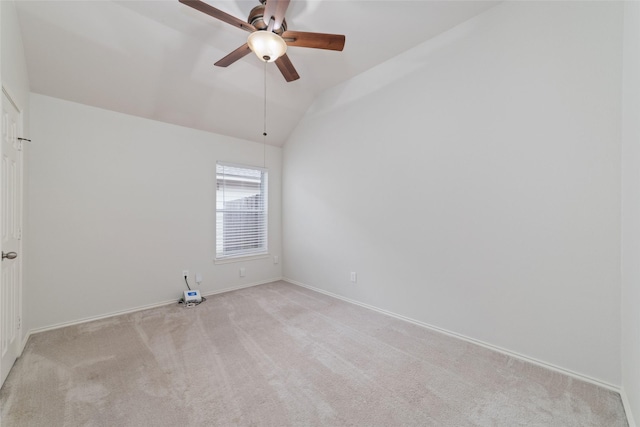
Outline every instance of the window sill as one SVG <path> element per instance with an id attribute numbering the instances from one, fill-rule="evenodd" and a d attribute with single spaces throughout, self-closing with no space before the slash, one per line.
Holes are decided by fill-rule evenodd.
<path id="1" fill-rule="evenodd" d="M 214 264 L 224 264 L 240 262 L 256 260 L 261 259 L 269 258 L 270 254 L 268 253 L 260 253 L 262 254 L 248 255 L 242 255 L 217 259 L 214 259 Z"/>

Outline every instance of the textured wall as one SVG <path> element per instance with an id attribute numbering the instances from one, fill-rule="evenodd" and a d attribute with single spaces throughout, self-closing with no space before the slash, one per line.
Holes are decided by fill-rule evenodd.
<path id="1" fill-rule="evenodd" d="M 620 134 L 622 7 L 620 3 L 584 2 L 507 2 L 329 91 L 319 98 L 285 145 L 283 161 L 283 239 L 285 250 L 285 277 L 366 303 L 615 385 L 620 385 Z M 358 284 L 349 283 L 349 271 L 358 272 Z"/>
<path id="2" fill-rule="evenodd" d="M 640 420 L 640 260 L 640 123 L 638 119 L 640 115 L 640 4 L 636 2 L 625 2 L 624 42 L 623 95 L 622 159 L 622 333 L 622 385 L 628 405 L 627 410 L 628 415 Z"/>
<path id="3" fill-rule="evenodd" d="M 281 264 L 274 264 L 272 258 L 217 265 L 213 262 L 215 255 L 215 165 L 217 160 L 261 166 L 263 162 L 263 145 L 108 111 L 34 94 L 32 98 L 32 130 L 33 140 L 30 177 L 30 270 L 28 302 L 30 328 L 39 328 L 178 298 L 185 287 L 181 274 L 183 269 L 190 269 L 192 285 L 196 271 L 203 274 L 202 293 L 274 279 L 281 276 Z M 269 173 L 269 246 L 272 255 L 280 255 L 281 148 L 267 147 L 266 156 Z M 246 277 L 239 278 L 238 267 L 246 268 Z"/>

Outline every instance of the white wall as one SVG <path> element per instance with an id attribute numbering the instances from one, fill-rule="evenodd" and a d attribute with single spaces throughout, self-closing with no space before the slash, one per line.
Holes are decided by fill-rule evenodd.
<path id="1" fill-rule="evenodd" d="M 0 2 L 0 79 L 2 86 L 9 94 L 20 110 L 22 115 L 23 127 L 20 137 L 29 138 L 29 82 L 25 57 L 18 17 L 14 1 L 4 0 Z M 19 255 L 23 270 L 23 282 L 28 276 L 28 263 L 26 259 L 28 255 L 28 246 L 23 239 L 21 251 Z M 23 178 L 27 179 L 30 149 L 29 144 L 24 144 L 23 149 Z M 28 204 L 23 208 L 23 225 L 25 222 Z M 29 233 L 28 227 L 23 227 L 23 237 L 27 237 Z M 21 333 L 23 339 L 29 330 L 23 327 Z M 27 196 L 27 185 L 25 185 L 24 192 L 25 201 Z"/>
<path id="2" fill-rule="evenodd" d="M 90 107 L 40 95 L 31 96 L 32 116 L 32 144 L 30 178 L 30 275 L 27 295 L 29 328 L 39 328 L 133 308 L 178 298 L 185 287 L 181 274 L 183 269 L 190 269 L 192 285 L 195 272 L 202 273 L 204 280 L 199 288 L 203 294 L 227 288 L 268 281 L 281 277 L 281 264 L 275 265 L 271 258 L 214 266 L 215 244 L 215 165 L 218 160 L 259 166 L 263 165 L 263 145 Z M 272 255 L 281 255 L 281 148 L 266 146 L 266 165 L 269 170 L 269 247 Z M 246 277 L 239 278 L 238 267 L 246 267 Z"/>
<path id="3" fill-rule="evenodd" d="M 624 38 L 623 89 L 622 142 L 622 381 L 623 395 L 626 399 L 628 416 L 640 421 L 640 207 L 640 28 L 640 2 L 625 2 Z"/>
<path id="4" fill-rule="evenodd" d="M 1 68 L 0 75 L 2 80 L 2 84 L 10 94 L 12 98 L 22 110 L 26 110 L 28 106 L 29 90 L 29 83 L 18 17 L 14 0 L 3 1 L 0 2 L 1 30 L 0 38 L 1 42 Z"/>
<path id="5" fill-rule="evenodd" d="M 323 94 L 312 107 L 285 145 L 283 156 L 283 208 L 284 276 L 290 279 L 365 303 L 618 386 L 620 379 L 620 141 L 622 4 L 599 2 L 508 2 Z M 358 284 L 349 283 L 349 271 L 358 272 Z"/>

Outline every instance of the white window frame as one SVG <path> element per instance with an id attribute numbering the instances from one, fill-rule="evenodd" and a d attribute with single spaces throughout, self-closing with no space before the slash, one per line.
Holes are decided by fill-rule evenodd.
<path id="1" fill-rule="evenodd" d="M 216 247 L 215 252 L 215 263 L 225 263 L 251 259 L 256 259 L 268 257 L 268 194 L 268 169 L 249 165 L 238 164 L 218 161 L 216 164 L 216 220 L 215 243 Z M 224 168 L 243 169 L 258 172 L 261 174 L 260 183 L 262 198 L 262 208 L 255 211 L 257 213 L 262 213 L 263 219 L 262 237 L 261 242 L 259 236 L 257 239 L 262 246 L 254 249 L 238 250 L 225 254 L 223 249 L 224 245 L 224 214 L 230 212 L 230 209 L 220 206 L 220 196 L 219 187 L 221 183 L 221 174 L 218 172 L 220 167 Z M 222 178 L 223 192 L 228 188 L 233 186 L 225 185 L 224 178 Z M 252 211 L 240 210 L 246 213 Z M 234 209 L 231 212 L 239 212 Z"/>

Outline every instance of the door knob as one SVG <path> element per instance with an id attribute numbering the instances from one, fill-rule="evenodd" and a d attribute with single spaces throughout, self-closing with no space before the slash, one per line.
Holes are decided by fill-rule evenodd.
<path id="1" fill-rule="evenodd" d="M 14 259 L 17 257 L 17 253 L 15 252 L 7 252 L 9 253 L 2 252 L 2 260 L 4 260 L 6 258 L 10 259 Z"/>

